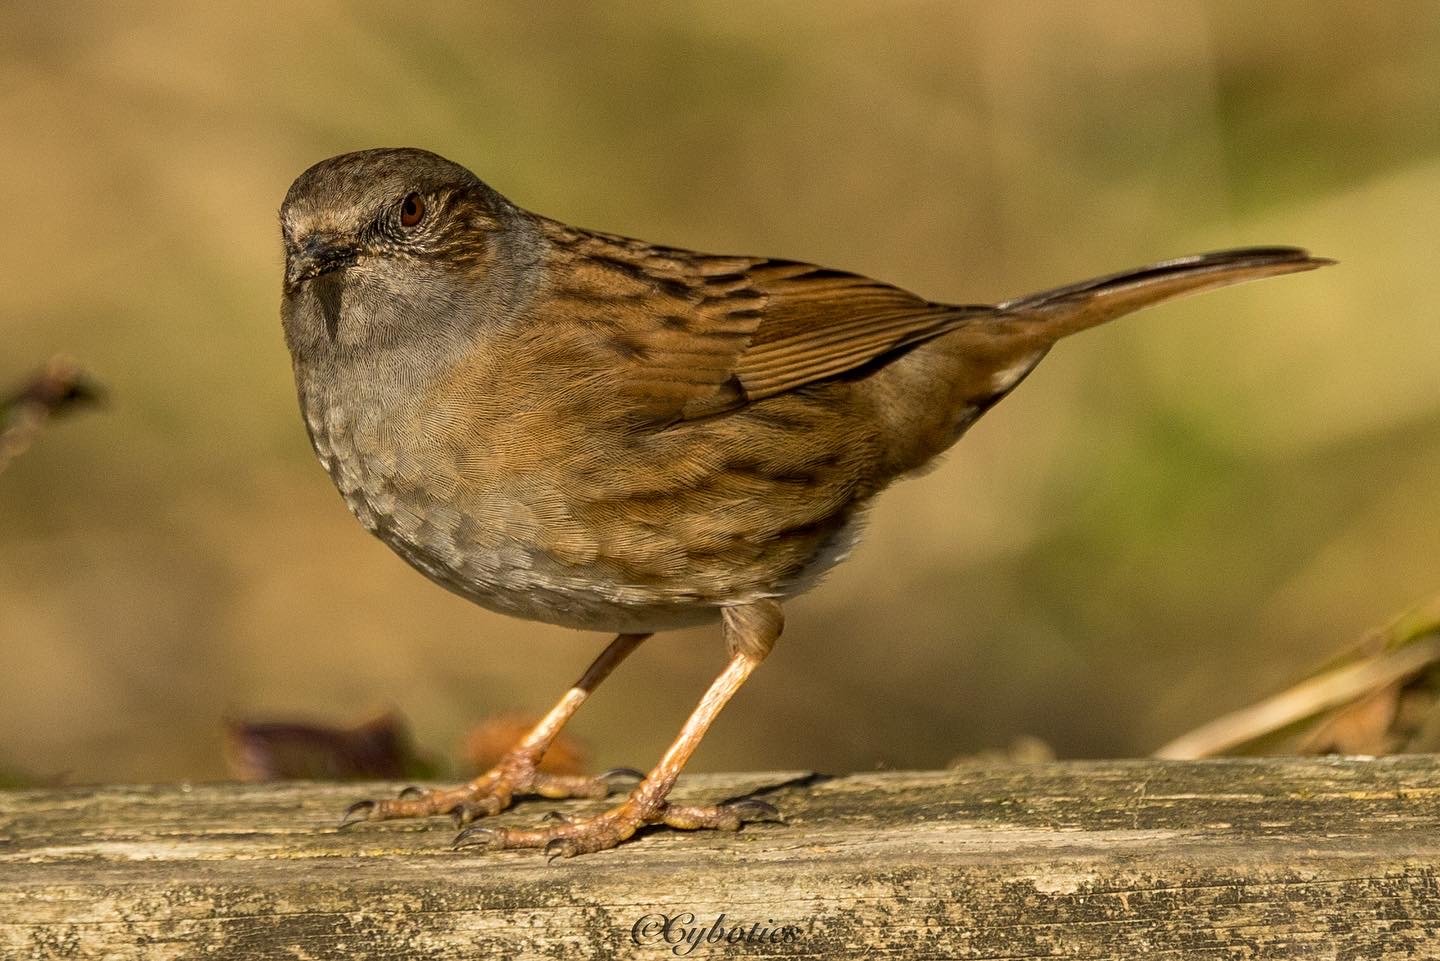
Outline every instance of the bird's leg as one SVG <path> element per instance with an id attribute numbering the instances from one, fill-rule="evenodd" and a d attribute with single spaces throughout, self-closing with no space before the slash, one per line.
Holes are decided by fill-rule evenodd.
<path id="1" fill-rule="evenodd" d="M 611 793 L 610 778 L 621 775 L 640 779 L 641 773 L 623 769 L 596 776 L 548 774 L 537 770 L 538 763 L 563 727 L 595 689 L 649 634 L 619 634 L 594 661 L 580 679 L 540 721 L 492 768 L 466 784 L 455 788 L 437 790 L 405 789 L 398 798 L 357 802 L 346 811 L 340 827 L 366 820 L 380 820 L 452 814 L 461 825 L 480 817 L 494 815 L 510 806 L 515 796 L 534 795 L 557 799 L 574 797 L 601 798 Z"/>
<path id="2" fill-rule="evenodd" d="M 560 821 L 540 829 L 528 830 L 473 826 L 461 832 L 455 843 L 457 847 L 476 845 L 493 849 L 542 847 L 550 858 L 569 857 L 615 847 L 645 825 L 660 824 L 684 830 L 705 829 L 738 830 L 745 821 L 779 820 L 776 809 L 762 801 L 750 800 L 723 805 L 693 806 L 670 804 L 666 799 L 679 774 L 720 711 L 769 652 L 782 629 L 783 619 L 777 602 L 761 601 L 724 610 L 724 631 L 731 659 L 701 700 L 662 759 L 621 804 L 591 818 Z"/>

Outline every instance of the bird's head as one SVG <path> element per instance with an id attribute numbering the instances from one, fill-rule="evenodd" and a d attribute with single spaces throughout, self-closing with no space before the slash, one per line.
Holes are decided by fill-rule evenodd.
<path id="1" fill-rule="evenodd" d="M 292 350 L 348 342 L 355 346 L 376 339 L 390 339 L 467 300 L 467 293 L 484 286 L 486 273 L 495 260 L 502 230 L 518 211 L 465 168 L 428 151 L 412 148 L 379 148 L 344 154 L 319 162 L 302 173 L 291 186 L 279 211 L 285 254 L 282 317 Z"/>

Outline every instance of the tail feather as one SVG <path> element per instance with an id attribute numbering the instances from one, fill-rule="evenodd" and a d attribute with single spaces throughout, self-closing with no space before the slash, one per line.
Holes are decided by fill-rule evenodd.
<path id="1" fill-rule="evenodd" d="M 1042 320 L 1041 336 L 1052 341 L 1168 299 L 1251 280 L 1309 270 L 1335 263 L 1328 259 L 1311 256 L 1306 250 L 1292 247 L 1258 247 L 1226 250 L 1179 258 L 1030 295 L 995 305 L 1003 317 Z"/>
<path id="2" fill-rule="evenodd" d="M 1060 338 L 1147 306 L 1185 294 L 1269 276 L 1312 269 L 1331 263 L 1297 248 L 1271 247 L 1228 250 L 1171 260 L 1030 295 L 991 306 L 955 307 L 957 325 L 886 364 L 866 378 L 865 385 L 879 399 L 874 408 L 885 418 L 886 446 L 884 469 L 891 477 L 919 469 L 955 441 L 979 418 L 1024 380 Z"/>

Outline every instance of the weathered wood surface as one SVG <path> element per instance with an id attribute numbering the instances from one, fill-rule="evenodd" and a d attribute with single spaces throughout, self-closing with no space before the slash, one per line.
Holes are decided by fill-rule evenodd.
<path id="1" fill-rule="evenodd" d="M 0 793 L 0 957 L 9 958 L 655 958 L 730 954 L 754 957 L 894 958 L 1440 958 L 1440 757 L 1412 756 L 1377 760 L 1277 759 L 1182 762 L 1129 761 L 977 766 L 946 772 L 866 774 L 793 783 L 765 795 L 785 811 L 789 823 L 751 826 L 737 835 L 656 832 L 617 850 L 548 865 L 536 852 L 451 852 L 449 822 L 375 824 L 336 833 L 335 818 L 348 801 L 391 786 L 307 784 L 71 788 Z M 745 944 L 666 945 L 646 918 L 680 916 L 701 932 L 723 914 L 725 931 L 767 929 Z M 786 781 L 787 774 L 685 778 L 678 797 L 715 799 Z M 526 824 L 557 805 L 572 813 L 597 808 L 588 802 L 525 802 L 500 821 Z"/>

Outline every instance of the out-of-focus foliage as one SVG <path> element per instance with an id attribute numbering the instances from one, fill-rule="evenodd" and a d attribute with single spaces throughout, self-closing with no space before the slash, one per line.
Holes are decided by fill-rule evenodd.
<path id="1" fill-rule="evenodd" d="M 1436 597 L 1366 635 L 1360 642 L 1300 682 L 1253 705 L 1212 720 L 1158 749 L 1157 757 L 1184 759 L 1229 755 L 1320 754 L 1374 755 L 1440 751 L 1440 597 Z"/>
<path id="2" fill-rule="evenodd" d="M 396 712 L 387 712 L 351 727 L 340 727 L 308 721 L 286 720 L 263 721 L 230 719 L 225 722 L 225 752 L 229 773 L 238 780 L 256 782 L 289 779 L 392 779 L 425 777 L 434 774 L 434 764 L 417 755 L 406 723 Z"/>
<path id="3" fill-rule="evenodd" d="M 431 779 L 441 776 L 471 776 L 485 772 L 501 761 L 540 718 L 530 713 L 506 712 L 484 718 L 469 726 L 454 760 L 416 750 L 406 719 L 393 710 L 348 727 L 306 719 L 226 719 L 225 724 L 225 755 L 229 774 L 239 780 L 255 782 L 290 779 Z M 550 774 L 582 774 L 588 770 L 588 753 L 573 736 L 562 730 L 540 761 L 537 769 Z"/>
<path id="4" fill-rule="evenodd" d="M 1440 237 L 1440 9 L 1433 1 L 895 2 L 292 4 L 9 0 L 0 10 L 0 375 L 8 380 L 59 349 L 84 357 L 110 388 L 109 410 L 50 432 L 0 478 L 0 767 L 93 780 L 221 775 L 221 716 L 352 716 L 386 703 L 402 707 L 422 745 L 455 745 L 473 717 L 551 704 L 605 639 L 493 616 L 437 589 L 361 532 L 311 457 L 298 419 L 276 312 L 281 258 L 274 213 L 292 177 L 320 157 L 373 144 L 423 145 L 466 163 L 517 202 L 568 221 L 703 249 L 788 256 L 863 271 L 942 300 L 990 300 L 1195 250 L 1254 243 L 1303 243 L 1341 266 L 1189 299 L 1066 342 L 935 471 L 880 498 L 863 548 L 817 592 L 790 606 L 788 634 L 697 755 L 695 768 L 932 766 L 1030 733 L 1064 756 L 1134 754 L 1289 683 L 1307 664 L 1440 584 L 1440 300 L 1433 267 Z M 724 656 L 714 631 L 689 631 L 648 642 L 576 718 L 600 766 L 650 764 Z"/>

